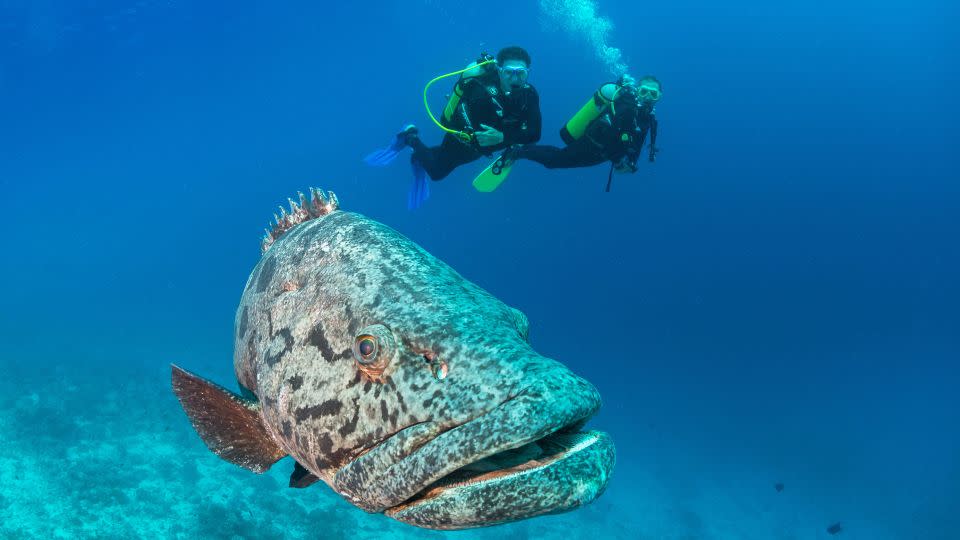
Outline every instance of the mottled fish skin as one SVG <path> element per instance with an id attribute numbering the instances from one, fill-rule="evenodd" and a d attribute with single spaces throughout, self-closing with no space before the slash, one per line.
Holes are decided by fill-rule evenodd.
<path id="1" fill-rule="evenodd" d="M 554 466 L 550 462 L 512 475 L 498 475 L 480 482 L 471 481 L 463 485 L 456 485 L 440 490 L 429 490 L 422 498 L 387 509 L 386 514 L 408 524 L 437 529 L 460 529 L 468 527 L 488 526 L 524 518 L 567 510 L 589 503 L 598 497 L 605 489 L 615 455 L 614 447 L 607 434 L 599 431 L 558 437 L 556 439 L 571 439 L 578 451 L 566 455 L 562 466 Z"/>
<path id="2" fill-rule="evenodd" d="M 270 244 L 248 280 L 237 312 L 234 367 L 239 384 L 259 399 L 264 423 L 275 442 L 301 465 L 359 507 L 378 513 L 406 501 L 426 486 L 463 465 L 505 449 L 514 448 L 593 415 L 601 404 L 595 388 L 555 361 L 540 356 L 529 346 L 527 319 L 394 230 L 358 214 L 338 210 L 293 226 Z M 381 364 L 367 370 L 358 363 L 353 352 L 357 337 L 368 332 L 379 338 Z M 439 366 L 446 365 L 447 377 L 438 378 Z"/>

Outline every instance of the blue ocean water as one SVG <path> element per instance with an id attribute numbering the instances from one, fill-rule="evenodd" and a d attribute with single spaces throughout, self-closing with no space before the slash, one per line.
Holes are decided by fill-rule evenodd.
<path id="1" fill-rule="evenodd" d="M 847 539 L 960 538 L 960 336 L 958 138 L 958 7 L 951 2 L 627 2 L 623 1 L 290 3 L 66 2 L 0 2 L 0 208 L 6 224 L 0 267 L 0 538 L 353 538 L 357 537 L 775 539 L 831 538 L 826 528 L 839 521 Z M 320 483 L 305 490 L 288 490 L 289 459 L 259 477 L 215 457 L 196 436 L 169 388 L 170 361 L 232 387 L 233 319 L 244 282 L 259 258 L 259 237 L 278 204 L 311 185 L 334 190 L 343 206 L 395 228 L 530 318 L 532 345 L 594 383 L 605 403 L 590 425 L 613 434 L 618 464 L 606 494 L 582 510 L 493 528 L 453 533 L 426 532 L 356 509 Z M 546 144 L 560 144 L 558 129 L 620 65 L 663 81 L 658 160 L 605 190 L 606 166 L 554 172 L 523 162 L 494 194 L 476 193 L 469 182 L 486 164 L 468 164 L 431 187 L 431 198 L 416 212 L 405 208 L 410 172 L 405 156 L 385 170 L 365 167 L 361 159 L 408 121 L 419 124 L 426 142 L 440 141 L 420 102 L 425 81 L 513 43 L 532 53 L 531 83 L 540 91 Z M 431 95 L 437 111 L 448 87 Z"/>

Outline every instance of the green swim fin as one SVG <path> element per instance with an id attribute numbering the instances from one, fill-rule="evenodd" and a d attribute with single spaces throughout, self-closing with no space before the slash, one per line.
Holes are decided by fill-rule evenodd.
<path id="1" fill-rule="evenodd" d="M 493 192 L 506 179 L 516 162 L 513 160 L 507 160 L 505 155 L 501 155 L 478 175 L 473 181 L 473 185 L 477 191 L 484 192 Z"/>

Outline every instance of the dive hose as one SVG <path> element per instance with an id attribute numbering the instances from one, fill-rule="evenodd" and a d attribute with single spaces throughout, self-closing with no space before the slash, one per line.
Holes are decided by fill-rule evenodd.
<path id="1" fill-rule="evenodd" d="M 474 135 L 467 132 L 450 129 L 444 126 L 436 119 L 431 110 L 428 102 L 427 95 L 428 90 L 435 82 L 448 77 L 455 76 L 491 63 L 495 63 L 496 59 L 490 59 L 484 61 L 460 70 L 438 76 L 429 81 L 424 88 L 423 93 L 423 100 L 425 108 L 431 120 L 442 130 L 456 136 L 465 143 L 470 143 L 473 139 Z"/>

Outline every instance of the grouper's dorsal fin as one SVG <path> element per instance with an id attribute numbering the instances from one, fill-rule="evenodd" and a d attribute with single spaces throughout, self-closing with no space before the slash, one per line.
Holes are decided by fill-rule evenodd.
<path id="1" fill-rule="evenodd" d="M 311 195 L 309 201 L 302 192 L 298 192 L 300 204 L 289 198 L 290 210 L 289 214 L 281 205 L 279 215 L 274 214 L 275 224 L 265 230 L 266 233 L 261 243 L 262 253 L 266 252 L 276 239 L 292 228 L 301 223 L 332 213 L 340 207 L 335 193 L 328 191 L 326 197 L 321 189 L 310 188 Z"/>
<path id="2" fill-rule="evenodd" d="M 173 390 L 195 429 L 209 449 L 225 460 L 258 473 L 264 472 L 274 463 L 286 455 L 265 429 L 261 419 L 259 405 L 255 400 L 249 400 L 183 369 L 171 364 Z"/>

